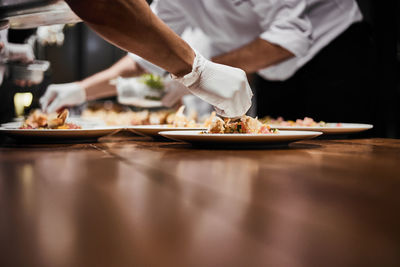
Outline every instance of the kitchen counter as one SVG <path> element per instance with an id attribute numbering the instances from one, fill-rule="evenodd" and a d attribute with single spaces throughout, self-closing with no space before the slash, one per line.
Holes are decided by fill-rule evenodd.
<path id="1" fill-rule="evenodd" d="M 156 142 L 140 137 L 101 138 L 99 143 L 69 144 L 36 144 L 26 145 L 13 142 L 4 143 L 0 148 L 0 266 L 56 267 L 61 266 L 220 266 L 400 266 L 400 139 L 311 140 L 294 143 L 288 148 L 249 150 L 215 150 L 194 148 L 183 143 Z"/>

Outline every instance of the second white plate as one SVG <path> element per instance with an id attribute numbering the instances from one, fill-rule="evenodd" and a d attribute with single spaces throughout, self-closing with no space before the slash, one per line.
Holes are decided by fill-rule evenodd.
<path id="1" fill-rule="evenodd" d="M 317 131 L 322 132 L 325 134 L 346 134 L 355 133 L 368 130 L 374 127 L 370 124 L 348 123 L 339 123 L 340 126 L 336 126 L 339 124 L 337 123 L 328 123 L 327 126 L 283 126 L 271 124 L 269 125 L 273 128 L 276 128 L 280 130 L 306 131 Z"/>
<path id="2" fill-rule="evenodd" d="M 194 144 L 217 144 L 244 145 L 264 145 L 277 144 L 288 143 L 301 140 L 314 138 L 322 134 L 322 132 L 304 131 L 281 131 L 275 134 L 213 134 L 205 133 L 201 131 L 164 131 L 159 133 L 161 135 L 168 138 L 178 141 L 182 141 Z"/>

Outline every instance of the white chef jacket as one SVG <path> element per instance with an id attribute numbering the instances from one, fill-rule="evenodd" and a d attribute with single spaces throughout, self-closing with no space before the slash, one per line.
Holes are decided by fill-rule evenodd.
<path id="1" fill-rule="evenodd" d="M 226 53 L 241 47 L 251 42 L 256 38 L 260 38 L 282 47 L 293 53 L 295 57 L 258 71 L 261 76 L 269 80 L 284 80 L 289 78 L 300 68 L 316 55 L 319 51 L 349 27 L 353 23 L 362 20 L 362 15 L 355 0 L 155 0 L 152 4 L 152 10 L 173 30 L 180 36 L 188 26 L 201 29 L 207 37 L 211 48 L 210 57 Z M 134 58 L 142 65 L 149 65 L 142 59 Z"/>

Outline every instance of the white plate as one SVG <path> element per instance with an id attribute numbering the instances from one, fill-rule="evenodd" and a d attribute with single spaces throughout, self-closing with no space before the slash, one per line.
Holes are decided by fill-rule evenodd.
<path id="1" fill-rule="evenodd" d="M 201 131 L 165 131 L 158 133 L 167 138 L 174 139 L 172 140 L 182 141 L 194 144 L 219 144 L 242 145 L 266 145 L 288 143 L 301 140 L 314 138 L 322 134 L 322 132 L 302 131 L 280 131 L 279 133 L 271 134 L 212 134 L 204 133 Z"/>
<path id="2" fill-rule="evenodd" d="M 40 139 L 80 139 L 85 140 L 90 139 L 94 139 L 114 133 L 119 131 L 123 128 L 115 127 L 108 127 L 80 129 L 21 129 L 0 127 L 0 134 L 5 134 L 13 138 L 20 139 L 27 139 L 31 138 Z"/>
<path id="3" fill-rule="evenodd" d="M 162 131 L 199 131 L 206 130 L 206 128 L 204 127 L 174 127 L 170 125 L 137 125 L 139 126 L 134 126 L 126 127 L 126 128 L 131 130 L 140 135 L 155 137 L 159 136 L 158 133 Z"/>
<path id="4" fill-rule="evenodd" d="M 102 128 L 107 127 L 104 122 L 98 121 L 89 120 L 80 118 L 68 118 L 66 122 L 68 123 L 72 123 L 80 126 L 83 128 L 91 129 L 94 128 Z M 24 123 L 22 122 L 15 122 L 17 121 L 13 122 L 4 123 L 0 125 L 2 128 L 11 129 L 17 129 Z"/>
<path id="5" fill-rule="evenodd" d="M 335 126 L 339 123 L 327 123 L 327 126 L 282 126 L 270 124 L 271 128 L 276 128 L 280 130 L 284 130 L 305 131 L 317 131 L 322 132 L 325 134 L 344 134 L 355 133 L 368 130 L 374 127 L 370 124 L 347 123 L 341 123 L 340 122 L 341 126 Z"/>

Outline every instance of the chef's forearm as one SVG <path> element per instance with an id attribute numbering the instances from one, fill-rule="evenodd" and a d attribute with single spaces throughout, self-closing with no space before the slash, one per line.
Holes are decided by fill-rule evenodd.
<path id="1" fill-rule="evenodd" d="M 278 63 L 290 58 L 294 56 L 291 52 L 281 47 L 268 42 L 262 39 L 258 38 L 257 39 L 248 44 L 233 51 L 215 57 L 211 60 L 217 63 L 228 65 L 239 68 L 243 69 L 247 73 L 252 73 L 267 67 Z"/>
<path id="2" fill-rule="evenodd" d="M 194 58 L 194 53 L 190 46 L 185 42 L 161 21 L 158 17 L 153 14 L 148 5 L 144 0 L 66 0 L 75 13 L 82 18 L 85 22 L 106 39 L 112 43 L 128 51 L 138 55 L 151 62 L 176 75 L 181 76 L 191 71 Z"/>
<path id="3" fill-rule="evenodd" d="M 110 85 L 110 80 L 115 79 L 118 77 L 129 77 L 141 75 L 145 72 L 139 65 L 128 56 L 125 56 L 116 63 L 109 68 L 105 70 L 95 74 L 77 83 L 86 91 L 87 100 L 92 100 L 104 97 L 108 97 L 116 95 L 116 89 L 114 85 Z"/>

